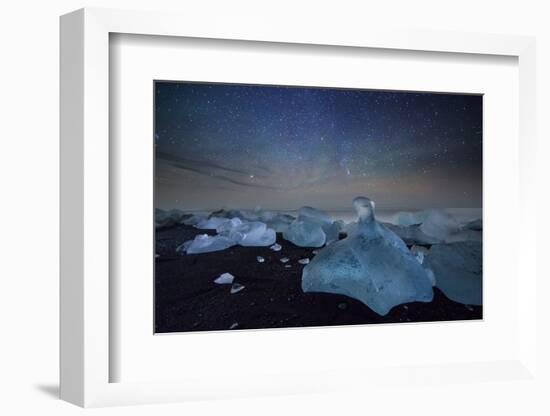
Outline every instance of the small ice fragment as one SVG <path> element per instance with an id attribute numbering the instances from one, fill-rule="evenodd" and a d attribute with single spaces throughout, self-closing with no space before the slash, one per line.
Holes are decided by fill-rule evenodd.
<path id="1" fill-rule="evenodd" d="M 230 293 L 233 294 L 237 293 L 241 291 L 245 288 L 245 286 L 238 283 L 234 283 L 231 288 Z"/>
<path id="2" fill-rule="evenodd" d="M 291 268 L 291 265 L 286 265 L 283 267 L 287 268 Z"/>
<path id="3" fill-rule="evenodd" d="M 218 278 L 214 280 L 214 283 L 219 284 L 232 284 L 234 279 L 234 277 L 232 274 L 228 273 L 222 273 Z"/>
<path id="4" fill-rule="evenodd" d="M 260 263 L 262 263 L 266 260 L 261 256 L 257 256 L 257 261 Z"/>
<path id="5" fill-rule="evenodd" d="M 159 254 L 155 254 L 155 258 L 159 258 L 161 256 Z"/>
<path id="6" fill-rule="evenodd" d="M 405 305 L 402 307 L 406 310 L 408 310 L 408 306 L 406 305 Z"/>
<path id="7" fill-rule="evenodd" d="M 317 250 L 313 250 L 312 253 L 312 254 L 317 255 L 319 252 L 319 250 L 315 249 Z"/>
<path id="8" fill-rule="evenodd" d="M 309 258 L 306 258 L 298 260 L 298 263 L 305 265 L 309 263 L 310 261 L 310 259 Z"/>
<path id="9" fill-rule="evenodd" d="M 286 257 L 284 257 L 279 260 L 283 263 L 287 263 L 290 259 Z"/>
<path id="10" fill-rule="evenodd" d="M 348 307 L 347 303 L 343 302 L 341 303 L 339 303 L 338 306 L 339 309 L 343 310 L 347 309 L 347 305 Z"/>
<path id="11" fill-rule="evenodd" d="M 282 246 L 277 243 L 276 243 L 270 247 L 271 250 L 276 251 L 280 251 L 282 248 Z"/>
<path id="12" fill-rule="evenodd" d="M 238 327 L 239 326 L 238 322 L 234 322 L 229 328 L 230 329 L 234 329 Z"/>

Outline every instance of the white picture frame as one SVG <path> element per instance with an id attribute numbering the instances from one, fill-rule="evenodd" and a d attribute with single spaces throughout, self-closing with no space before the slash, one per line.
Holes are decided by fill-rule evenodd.
<path id="1" fill-rule="evenodd" d="M 307 32 L 291 25 L 283 31 L 275 25 L 242 22 L 238 26 L 222 20 L 211 26 L 206 26 L 199 20 L 175 14 L 99 9 L 83 9 L 61 17 L 61 340 L 61 398 L 84 407 L 191 400 L 196 398 L 233 397 L 280 393 L 320 392 L 347 388 L 341 381 L 343 376 L 358 386 L 371 386 L 382 379 L 409 374 L 411 382 L 420 380 L 467 379 L 469 372 L 484 373 L 480 379 L 536 380 L 536 319 L 535 216 L 521 215 L 518 247 L 519 253 L 518 270 L 522 270 L 522 279 L 525 283 L 517 293 L 519 328 L 517 354 L 507 360 L 466 363 L 443 363 L 437 366 L 420 364 L 413 369 L 370 368 L 368 373 L 346 369 L 331 370 L 331 377 L 320 380 L 317 374 L 283 373 L 258 380 L 242 380 L 223 374 L 215 381 L 193 377 L 186 380 L 139 383 L 110 382 L 109 364 L 117 358 L 110 349 L 110 275 L 109 237 L 110 217 L 109 96 L 109 37 L 112 33 L 320 45 L 339 47 L 374 48 L 466 54 L 502 55 L 516 57 L 519 63 L 519 114 L 520 214 L 534 212 L 536 203 L 533 186 L 535 173 L 535 40 L 529 37 L 460 33 L 402 32 L 355 29 L 332 31 L 313 25 Z"/>

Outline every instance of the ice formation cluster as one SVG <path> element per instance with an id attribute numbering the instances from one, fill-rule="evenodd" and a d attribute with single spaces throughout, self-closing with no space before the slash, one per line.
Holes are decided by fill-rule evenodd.
<path id="1" fill-rule="evenodd" d="M 179 253 L 195 254 L 223 250 L 238 245 L 246 247 L 268 247 L 275 252 L 282 251 L 282 246 L 275 241 L 278 232 L 284 239 L 297 246 L 314 248 L 312 258 L 299 259 L 298 263 L 304 266 L 302 274 L 302 289 L 306 292 L 322 292 L 346 295 L 362 302 L 381 315 L 385 315 L 396 305 L 415 301 L 430 302 L 433 297 L 433 286 L 437 287 L 451 300 L 470 305 L 482 305 L 482 219 L 462 223 L 445 210 L 433 209 L 415 212 L 399 212 L 391 217 L 391 223 L 382 223 L 376 219 L 373 201 L 366 197 L 356 197 L 353 203 L 358 219 L 352 222 L 335 221 L 324 211 L 311 207 L 300 207 L 296 217 L 285 213 L 263 210 L 221 210 L 210 213 L 189 213 L 176 209 L 165 211 L 157 209 L 155 213 L 156 227 L 168 227 L 180 224 L 192 226 L 200 230 L 210 230 L 208 234 L 201 233 L 177 247 Z M 263 263 L 267 260 L 259 255 L 256 261 Z M 287 257 L 280 257 L 280 262 L 287 263 Z M 290 263 L 284 266 L 290 268 Z"/>
<path id="2" fill-rule="evenodd" d="M 237 217 L 231 219 L 220 217 L 211 217 L 197 223 L 196 227 L 203 229 L 216 229 L 217 235 L 200 234 L 196 236 L 194 240 L 187 241 L 176 249 L 179 252 L 185 252 L 189 254 L 194 254 L 210 252 L 222 250 L 236 245 L 247 246 L 270 246 L 274 244 L 276 240 L 276 234 L 274 230 L 267 227 L 265 223 L 257 221 L 244 221 Z"/>

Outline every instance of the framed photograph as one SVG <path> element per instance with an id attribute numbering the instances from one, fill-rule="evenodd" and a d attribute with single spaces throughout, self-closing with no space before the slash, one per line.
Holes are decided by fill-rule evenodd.
<path id="1" fill-rule="evenodd" d="M 86 9 L 61 17 L 61 398 L 84 407 L 277 394 L 379 388 L 380 382 L 429 383 L 533 380 L 535 372 L 536 320 L 533 218 L 526 214 L 535 207 L 529 180 L 534 175 L 534 40 L 526 37 L 439 33 L 327 32 L 315 27 L 305 35 L 298 27 L 283 31 L 268 25 L 235 34 L 229 24 L 206 28 L 191 19 L 168 14 Z M 517 218 L 518 227 L 510 228 L 510 217 Z"/>
<path id="2" fill-rule="evenodd" d="M 354 89 L 169 81 L 154 81 L 155 110 L 155 333 L 478 319 L 482 318 L 482 95 L 408 92 Z"/>

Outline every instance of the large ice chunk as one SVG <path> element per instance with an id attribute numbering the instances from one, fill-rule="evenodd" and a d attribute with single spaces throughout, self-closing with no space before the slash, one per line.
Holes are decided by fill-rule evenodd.
<path id="1" fill-rule="evenodd" d="M 393 223 L 385 225 L 397 234 L 408 244 L 421 244 L 428 245 L 440 243 L 446 243 L 462 241 L 481 241 L 482 237 L 480 221 L 473 221 L 463 226 L 451 214 L 444 210 L 438 209 L 429 209 L 424 211 L 415 213 L 402 213 L 396 214 L 393 219 Z"/>
<path id="2" fill-rule="evenodd" d="M 429 236 L 445 241 L 451 238 L 460 231 L 460 226 L 457 220 L 449 213 L 443 210 L 435 209 L 426 210 L 424 214 L 424 218 L 420 227 L 420 231 Z"/>
<path id="3" fill-rule="evenodd" d="M 226 221 L 221 223 L 217 228 L 216 226 L 216 231 L 218 234 L 222 234 L 230 232 L 231 230 L 240 225 L 243 223 L 241 219 L 236 217 L 231 219 L 227 219 Z"/>
<path id="4" fill-rule="evenodd" d="M 268 227 L 273 229 L 277 232 L 281 232 L 282 233 L 288 230 L 289 226 L 293 222 L 295 218 L 293 216 L 285 214 L 278 214 L 265 222 Z"/>
<path id="5" fill-rule="evenodd" d="M 425 256 L 423 266 L 428 269 L 432 270 L 435 276 L 436 286 L 450 299 L 462 303 L 472 305 L 482 305 L 482 243 L 473 241 L 464 241 L 445 244 L 440 244 L 432 246 Z"/>
<path id="6" fill-rule="evenodd" d="M 399 236 L 406 244 L 413 245 L 417 244 L 426 245 L 430 245 L 442 242 L 442 240 L 438 238 L 425 234 L 418 225 L 404 226 L 396 225 L 388 223 L 383 224 L 389 229 Z"/>
<path id="7" fill-rule="evenodd" d="M 320 247 L 327 243 L 338 239 L 338 235 L 340 230 L 341 224 L 334 224 L 330 216 L 326 213 L 318 209 L 306 206 L 301 208 L 296 219 L 289 226 L 287 230 L 283 232 L 283 238 L 293 243 L 298 246 L 305 247 Z"/>
<path id="8" fill-rule="evenodd" d="M 210 218 L 199 221 L 195 226 L 196 228 L 203 229 L 215 230 L 223 224 L 229 221 L 228 219 L 223 217 L 211 216 Z"/>
<path id="9" fill-rule="evenodd" d="M 328 225 L 332 224 L 332 220 L 329 214 L 321 210 L 308 206 L 304 206 L 299 209 L 298 216 L 298 220 L 313 222 L 321 224 L 328 224 Z"/>
<path id="10" fill-rule="evenodd" d="M 236 227 L 231 231 L 230 236 L 233 240 L 238 242 L 239 245 L 244 246 L 252 246 L 256 247 L 261 246 L 272 246 L 276 241 L 276 234 L 274 230 L 270 228 L 267 228 L 266 224 L 261 222 L 247 222 L 249 223 L 244 223 Z"/>
<path id="11" fill-rule="evenodd" d="M 380 315 L 386 315 L 392 307 L 404 303 L 415 301 L 429 302 L 434 298 L 431 282 L 426 272 L 399 237 L 377 221 L 374 216 L 374 203 L 366 197 L 359 197 L 354 200 L 354 206 L 358 214 L 359 220 L 357 228 L 345 239 L 333 243 L 319 252 L 303 270 L 302 277 L 302 289 L 306 292 L 324 292 L 342 294 L 360 300 Z"/>
<path id="12" fill-rule="evenodd" d="M 237 244 L 244 246 L 270 246 L 276 242 L 276 234 L 273 229 L 267 228 L 266 224 L 258 221 L 248 222 L 243 222 L 237 218 L 233 218 L 232 220 L 227 221 L 218 228 L 219 234 L 221 236 L 225 236 Z"/>
<path id="13" fill-rule="evenodd" d="M 192 240 L 186 242 L 178 247 L 175 251 L 185 251 L 189 254 L 194 254 L 218 251 L 220 251 L 233 246 L 237 244 L 234 241 L 227 237 L 218 235 L 214 236 L 210 236 L 206 234 L 199 234 Z"/>
<path id="14" fill-rule="evenodd" d="M 283 238 L 300 247 L 320 247 L 324 245 L 326 241 L 326 235 L 321 226 L 312 222 L 299 220 L 293 221 L 289 228 L 283 233 Z"/>

